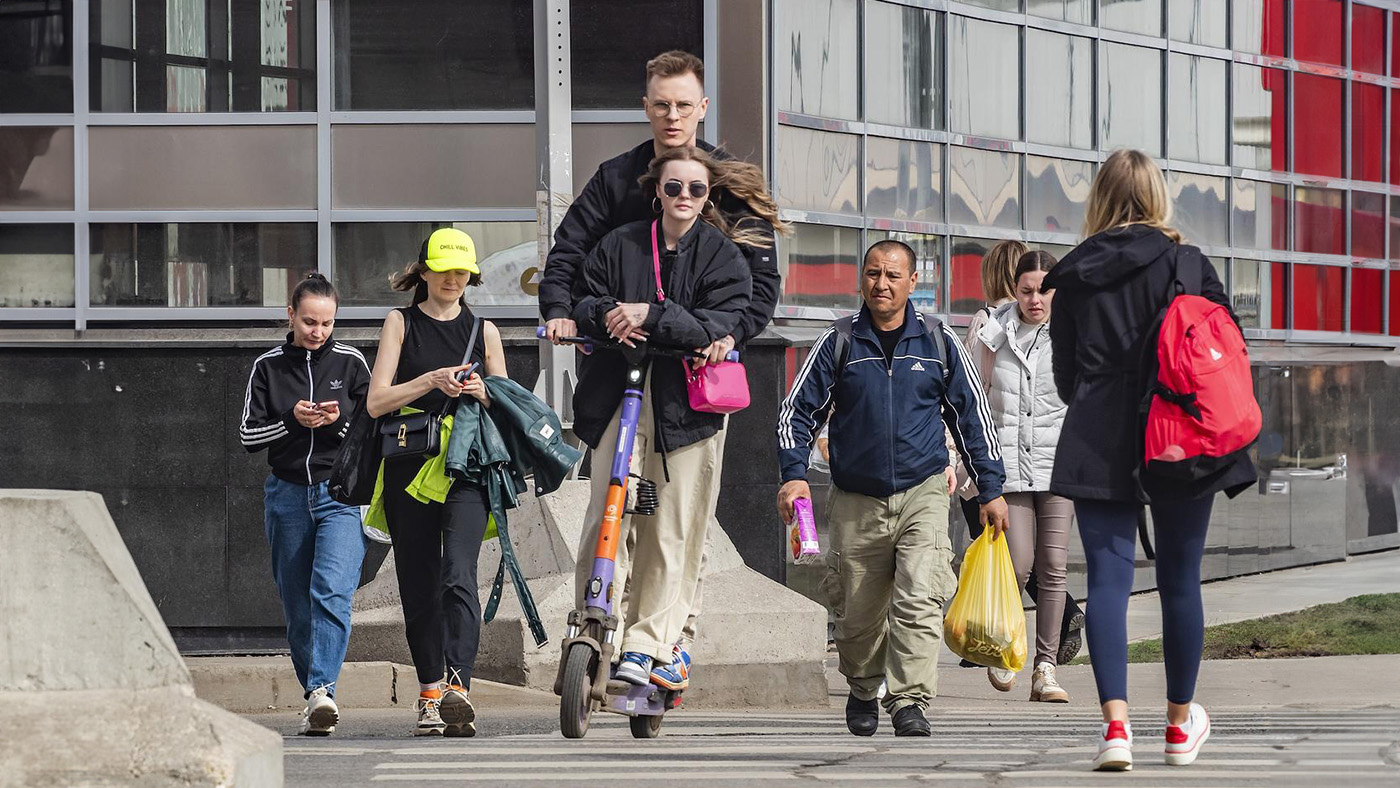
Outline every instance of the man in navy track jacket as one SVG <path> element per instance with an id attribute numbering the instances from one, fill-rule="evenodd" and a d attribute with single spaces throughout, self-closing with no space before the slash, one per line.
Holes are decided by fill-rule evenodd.
<path id="1" fill-rule="evenodd" d="M 790 520 L 793 500 L 811 496 L 806 477 L 812 441 L 830 414 L 829 447 L 833 487 L 828 507 L 830 532 L 823 589 L 833 613 L 840 668 L 850 687 L 846 715 L 851 733 L 871 736 L 878 726 L 877 694 L 882 681 L 889 686 L 883 702 L 898 735 L 928 736 L 932 729 L 922 712 L 936 693 L 936 667 L 941 648 L 943 605 L 957 589 L 947 528 L 949 491 L 944 472 L 950 461 L 944 438 L 946 424 L 978 489 L 982 520 L 1004 533 L 1007 507 L 1001 496 L 1004 474 L 992 419 L 976 370 L 949 326 L 920 315 L 908 301 L 917 280 L 915 253 L 900 241 L 880 241 L 867 250 L 861 273 L 862 309 L 834 324 L 817 338 L 780 409 L 776 431 L 783 484 L 778 497 L 779 514 Z"/>

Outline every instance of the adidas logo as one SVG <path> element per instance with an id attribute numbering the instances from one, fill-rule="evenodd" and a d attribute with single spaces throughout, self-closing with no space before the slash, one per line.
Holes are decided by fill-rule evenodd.
<path id="1" fill-rule="evenodd" d="M 925 371 L 925 367 L 919 361 L 915 361 L 911 367 L 911 371 Z"/>
<path id="2" fill-rule="evenodd" d="M 334 390 L 338 390 L 342 389 L 343 385 L 343 380 L 331 380 L 329 389 Z"/>

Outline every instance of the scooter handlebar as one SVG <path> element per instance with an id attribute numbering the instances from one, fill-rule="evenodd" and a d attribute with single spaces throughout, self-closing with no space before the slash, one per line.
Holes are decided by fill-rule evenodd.
<path id="1" fill-rule="evenodd" d="M 590 338 L 578 336 L 560 337 L 563 342 L 580 346 L 585 353 L 591 353 L 595 347 L 603 347 L 613 349 L 620 349 L 624 346 L 617 343 L 596 343 Z M 693 351 L 679 349 L 652 347 L 647 347 L 647 353 L 654 355 L 665 355 L 684 358 L 701 358 L 703 354 Z M 735 362 L 739 361 L 739 354 L 737 350 L 730 350 L 726 356 L 727 361 Z M 539 325 L 536 329 L 536 336 L 541 339 L 547 338 L 547 328 Z"/>

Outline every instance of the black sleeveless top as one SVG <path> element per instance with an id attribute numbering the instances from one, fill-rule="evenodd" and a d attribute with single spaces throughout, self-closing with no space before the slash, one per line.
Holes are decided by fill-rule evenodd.
<path id="1" fill-rule="evenodd" d="M 467 306 L 463 305 L 459 315 L 452 320 L 442 321 L 430 317 L 416 306 L 398 309 L 405 321 L 405 334 L 395 375 L 395 383 L 408 382 L 427 372 L 444 367 L 460 365 L 465 354 L 475 317 Z M 440 411 L 448 401 L 447 395 L 435 388 L 407 405 L 418 410 L 434 412 Z M 483 320 L 470 359 L 481 365 L 476 372 L 485 378 L 485 329 Z"/>

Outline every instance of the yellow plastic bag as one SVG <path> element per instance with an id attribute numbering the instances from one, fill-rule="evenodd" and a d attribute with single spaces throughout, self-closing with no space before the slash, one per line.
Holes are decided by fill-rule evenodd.
<path id="1" fill-rule="evenodd" d="M 958 590 L 945 614 L 944 633 L 947 644 L 955 654 L 979 665 L 1018 671 L 1025 666 L 1027 655 L 1026 618 L 1005 534 L 993 541 L 990 527 L 967 548 L 960 572 Z"/>

